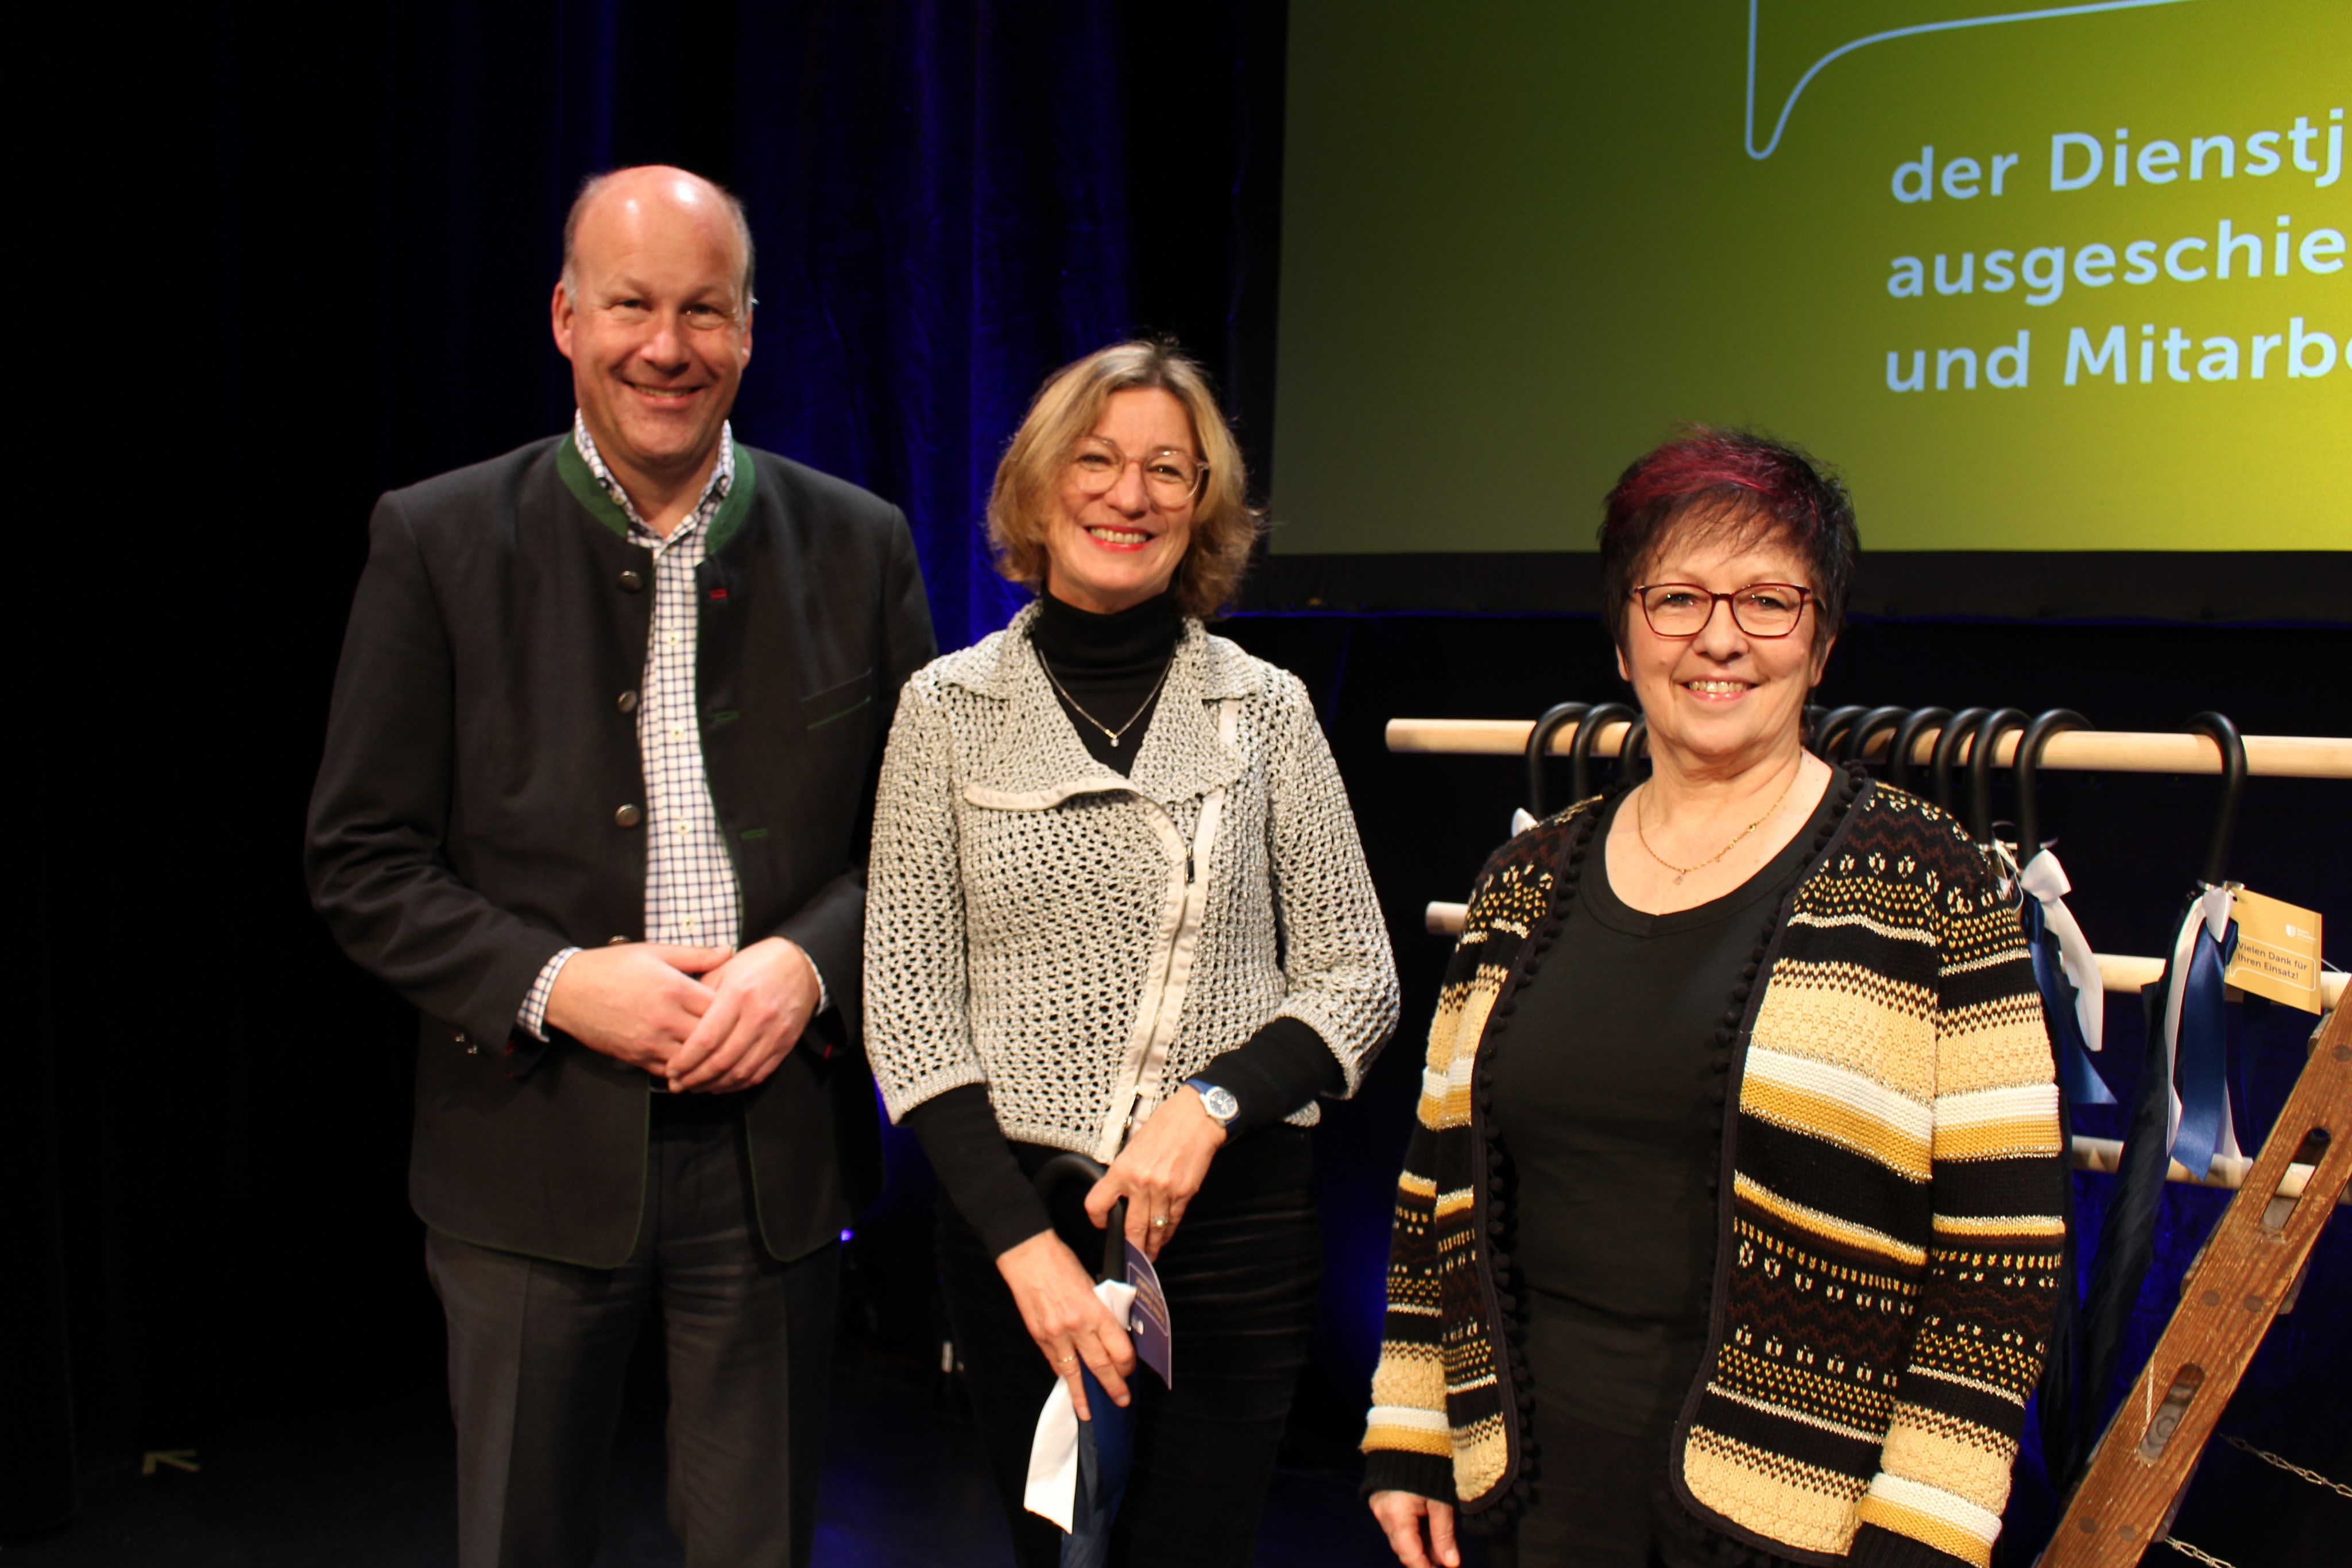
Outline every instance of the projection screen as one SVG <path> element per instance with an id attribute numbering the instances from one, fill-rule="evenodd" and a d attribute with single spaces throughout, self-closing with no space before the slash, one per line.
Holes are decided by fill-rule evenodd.
<path id="1" fill-rule="evenodd" d="M 2340 0 L 2149 0 L 2029 9 L 1943 0 L 1702 0 L 1433 6 L 1292 0 L 1273 499 L 1276 582 L 1408 606 L 1477 580 L 1504 607 L 1575 590 L 1605 491 L 1626 463 L 1687 421 L 1760 428 L 1799 441 L 1847 474 L 1879 575 L 1925 610 L 2013 612 L 1994 578 L 2086 612 L 2324 615 L 2352 557 L 2352 181 L 2345 180 L 2345 108 L 2352 97 L 2352 6 Z"/>

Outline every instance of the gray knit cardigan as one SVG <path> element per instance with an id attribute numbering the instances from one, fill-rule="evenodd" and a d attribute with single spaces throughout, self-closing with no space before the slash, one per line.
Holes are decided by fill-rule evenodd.
<path id="1" fill-rule="evenodd" d="M 1276 1015 L 1297 1017 L 1329 1045 L 1351 1094 L 1398 1019 L 1394 963 L 1342 783 L 1302 683 L 1188 620 L 1129 778 L 1089 756 L 1052 692 L 1028 638 L 1033 604 L 1004 631 L 919 670 L 903 691 L 882 770 L 870 863 L 866 938 L 866 1043 L 893 1121 L 933 1095 L 983 1082 L 1006 1136 L 1110 1158 L 1162 1099 Z M 1320 1114 L 1312 1103 L 1287 1119 L 1309 1126 Z"/>

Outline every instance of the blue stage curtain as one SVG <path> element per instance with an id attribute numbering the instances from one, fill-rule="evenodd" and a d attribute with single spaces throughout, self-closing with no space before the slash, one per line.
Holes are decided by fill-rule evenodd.
<path id="1" fill-rule="evenodd" d="M 1128 331 L 1128 209 L 1121 95 L 1129 86 L 1109 7 L 985 2 L 973 5 L 747 5 L 734 54 L 734 184 L 753 212 L 761 258 L 755 365 L 740 428 L 743 437 L 854 479 L 900 502 L 913 521 L 942 648 L 953 648 L 1001 625 L 1025 597 L 994 574 L 977 530 L 998 458 L 1045 372 Z"/>
<path id="2" fill-rule="evenodd" d="M 1269 406 L 1284 7 L 1256 0 L 1069 5 L 1002 0 L 416 0 L 339 6 L 225 0 L 91 26 L 40 57 L 45 88 L 79 109 L 50 135 L 84 204 L 42 218 L 42 249 L 124 323 L 77 365 L 92 380 L 56 442 L 114 497 L 87 517 L 104 586 L 31 597 L 45 665 L 43 744 L 73 762 L 40 833 L 59 858 L 25 899 L 64 934 L 48 986 L 53 1093 L 29 1090 L 0 1113 L 0 1144 L 54 1150 L 63 1273 L 80 1441 L 91 1454 L 180 1445 L 263 1388 L 414 1389 L 438 1352 L 402 1182 L 409 1134 L 408 1017 L 331 950 L 302 895 L 294 853 L 372 504 L 380 494 L 557 433 L 572 415 L 571 371 L 549 340 L 562 214 L 584 176 L 622 164 L 674 162 L 721 180 L 749 202 L 761 254 L 754 355 L 736 415 L 743 437 L 871 486 L 909 513 L 945 647 L 1000 626 L 1018 599 L 984 568 L 975 532 L 996 456 L 1044 375 L 1079 354 L 1138 331 L 1171 330 L 1228 384 L 1257 457 Z M 929 1333 L 927 1274 L 874 1278 L 898 1254 L 927 1260 L 922 1226 L 901 1213 L 860 1271 L 892 1343 Z M 118 937 L 173 904 L 173 937 L 143 944 L 142 1006 L 90 1006 L 120 993 Z M 902 1140 L 890 1157 L 905 1206 L 925 1204 L 920 1154 Z M 162 772 L 201 780 L 202 808 L 158 814 Z"/>
<path id="3" fill-rule="evenodd" d="M 1128 128 L 1139 70 L 1125 7 L 1013 1 L 899 5 L 831 0 L 677 7 L 595 0 L 543 9 L 537 28 L 467 5 L 447 13 L 442 57 L 422 59 L 393 88 L 404 109 L 439 87 L 455 118 L 417 172 L 446 190 L 454 221 L 427 229 L 456 286 L 481 265 L 509 272 L 526 256 L 551 281 L 562 212 L 583 179 L 610 166 L 677 161 L 730 184 L 750 209 L 760 255 L 754 355 L 736 418 L 738 436 L 860 483 L 901 504 L 914 527 L 943 649 L 1000 627 L 1024 599 L 991 570 L 977 530 L 997 458 L 1045 373 L 1130 331 Z M 568 375 L 553 362 L 541 424 L 555 429 L 569 413 Z M 1220 47 L 1234 24 L 1222 13 L 1190 40 Z"/>

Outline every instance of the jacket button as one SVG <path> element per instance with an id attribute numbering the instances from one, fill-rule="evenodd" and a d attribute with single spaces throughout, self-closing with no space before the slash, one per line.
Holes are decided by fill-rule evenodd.
<path id="1" fill-rule="evenodd" d="M 635 690 L 626 690 L 620 693 L 616 699 L 616 706 L 619 712 L 625 715 L 635 713 L 639 706 L 639 695 Z"/>
<path id="2" fill-rule="evenodd" d="M 644 585 L 643 574 L 633 569 L 627 569 L 621 571 L 618 578 L 618 584 L 623 591 L 633 593 L 642 591 Z"/>
<path id="3" fill-rule="evenodd" d="M 643 813 L 638 806 L 628 803 L 617 809 L 614 815 L 614 824 L 624 829 L 635 827 L 642 820 Z"/>

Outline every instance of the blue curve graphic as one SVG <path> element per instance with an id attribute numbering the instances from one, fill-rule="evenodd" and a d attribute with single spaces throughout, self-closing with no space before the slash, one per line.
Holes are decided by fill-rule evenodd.
<path id="1" fill-rule="evenodd" d="M 2000 24 L 2180 4 L 2185 0 L 2109 0 L 1987 16 L 1916 25 L 1877 33 L 1843 44 L 1815 61 L 1800 79 L 1783 105 L 1769 142 L 1760 152 L 1754 143 L 1759 0 L 1749 0 L 1745 149 L 1752 160 L 1766 160 L 1777 150 L 1799 98 L 1818 74 L 1832 61 L 1864 46 L 1906 37 Z"/>

